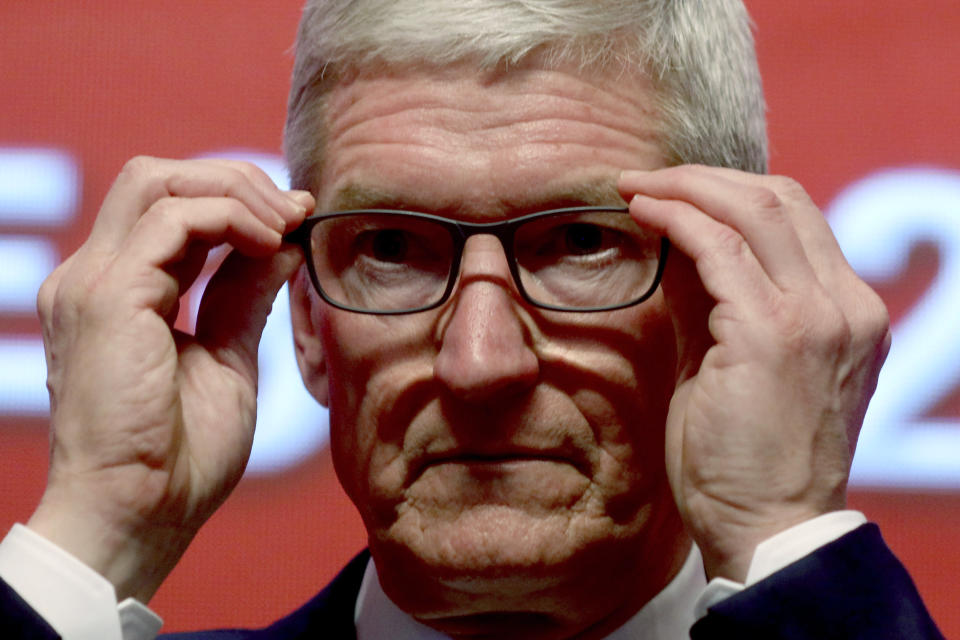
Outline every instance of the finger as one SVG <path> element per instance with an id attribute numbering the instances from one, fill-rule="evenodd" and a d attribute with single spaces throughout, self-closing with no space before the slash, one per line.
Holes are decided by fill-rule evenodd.
<path id="1" fill-rule="evenodd" d="M 228 362 L 255 382 L 258 345 L 268 315 L 280 288 L 295 272 L 304 259 L 299 247 L 285 245 L 278 253 L 266 258 L 251 258 L 232 251 L 210 280 L 202 297 L 197 319 L 195 337 L 221 360 Z"/>
<path id="2" fill-rule="evenodd" d="M 717 302 L 733 302 L 750 305 L 754 308 L 769 308 L 769 303 L 779 294 L 779 290 L 771 280 L 742 236 L 730 227 L 709 216 L 691 204 L 682 201 L 657 199 L 637 193 L 630 201 L 629 212 L 638 223 L 666 236 L 674 247 L 694 261 L 698 275 L 706 291 Z"/>
<path id="3" fill-rule="evenodd" d="M 784 204 L 783 210 L 789 218 L 815 275 L 821 284 L 830 292 L 851 283 L 851 279 L 860 279 L 846 260 L 826 218 L 801 185 L 790 177 L 754 174 L 721 167 L 690 167 L 696 171 L 708 172 L 732 181 L 771 192 Z"/>
<path id="4" fill-rule="evenodd" d="M 233 169 L 241 173 L 248 178 L 255 187 L 267 198 L 273 197 L 279 188 L 270 176 L 257 165 L 249 162 L 229 159 L 215 158 L 207 158 L 206 160 L 215 164 Z M 281 191 L 285 196 L 300 205 L 308 211 L 314 210 L 315 202 L 311 192 L 298 190 Z M 291 231 L 302 222 L 303 215 L 284 216 L 288 224 L 286 231 Z M 278 212 L 282 215 L 290 212 L 285 208 L 278 208 Z"/>
<path id="5" fill-rule="evenodd" d="M 736 174 L 737 179 L 753 184 L 760 184 L 775 191 L 781 200 L 788 205 L 786 209 L 791 217 L 799 239 L 823 290 L 840 310 L 850 327 L 853 343 L 878 355 L 870 370 L 878 370 L 890 346 L 889 315 L 882 300 L 859 276 L 848 263 L 825 217 L 800 184 L 790 178 L 782 176 L 765 176 L 722 170 L 725 174 Z"/>
<path id="6" fill-rule="evenodd" d="M 673 254 L 662 277 L 661 287 L 673 326 L 678 354 L 677 375 L 679 383 L 697 374 L 706 353 L 716 342 L 710 331 L 708 319 L 716 303 L 703 286 L 697 273 L 697 268 L 693 261 L 683 254 Z"/>
<path id="7" fill-rule="evenodd" d="M 207 264 L 213 245 L 203 242 L 195 242 L 188 246 L 181 259 L 173 263 L 168 264 L 165 269 L 174 279 L 177 283 L 178 290 L 186 291 L 198 278 Z"/>
<path id="8" fill-rule="evenodd" d="M 212 246 L 227 243 L 243 253 L 253 256 L 267 256 L 280 247 L 281 235 L 277 228 L 266 224 L 238 200 L 227 198 L 164 198 L 154 203 L 138 221 L 118 256 L 118 260 L 131 261 L 160 267 L 182 260 L 191 246 L 197 243 Z"/>
<path id="9" fill-rule="evenodd" d="M 103 271 L 102 281 L 115 300 L 126 299 L 137 309 L 149 308 L 169 319 L 180 296 L 191 284 L 197 273 L 195 247 L 207 247 L 228 243 L 249 256 L 269 256 L 281 246 L 281 233 L 265 225 L 237 200 L 226 198 L 166 198 L 157 202 L 142 216 L 119 252 Z"/>
<path id="10" fill-rule="evenodd" d="M 790 177 L 782 176 L 762 175 L 742 172 L 726 168 L 710 168 L 716 173 L 747 184 L 772 190 L 785 204 L 801 243 L 816 272 L 829 273 L 852 272 L 831 229 L 826 218 L 801 185 Z"/>
<path id="11" fill-rule="evenodd" d="M 169 197 L 228 197 L 240 202 L 265 224 L 281 232 L 287 228 L 289 221 L 305 215 L 305 207 L 276 188 L 270 190 L 258 189 L 245 174 L 233 168 L 211 161 L 183 161 L 148 158 L 135 158 L 126 164 L 108 194 L 95 223 L 88 242 L 92 246 L 104 251 L 116 252 L 142 216 L 156 201 Z"/>
<path id="12" fill-rule="evenodd" d="M 629 194 L 638 193 L 658 199 L 677 200 L 688 203 L 720 222 L 730 227 L 743 237 L 760 264 L 778 286 L 785 290 L 806 288 L 813 282 L 816 276 L 796 230 L 790 208 L 798 205 L 793 202 L 784 202 L 776 190 L 760 181 L 748 179 L 748 174 L 729 171 L 719 171 L 712 167 L 682 166 L 650 172 L 623 172 L 619 186 Z"/>

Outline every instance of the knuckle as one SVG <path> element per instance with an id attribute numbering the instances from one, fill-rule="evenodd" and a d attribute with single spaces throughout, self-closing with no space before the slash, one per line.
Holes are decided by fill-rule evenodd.
<path id="1" fill-rule="evenodd" d="M 693 180 L 696 180 L 703 171 L 704 167 L 697 165 L 691 165 L 687 164 L 670 167 L 665 174 L 668 183 L 671 188 L 676 189 Z"/>
<path id="2" fill-rule="evenodd" d="M 232 161 L 231 166 L 238 172 L 250 181 L 260 180 L 267 177 L 267 174 L 256 165 L 250 162 L 244 161 Z"/>
<path id="3" fill-rule="evenodd" d="M 771 187 L 779 196 L 781 200 L 807 202 L 810 198 L 806 190 L 800 182 L 790 176 L 776 175 L 769 177 Z"/>
<path id="4" fill-rule="evenodd" d="M 838 354 L 845 353 L 849 350 L 853 337 L 853 329 L 847 317 L 835 305 L 831 305 L 821 316 L 820 341 L 827 354 Z"/>
<path id="5" fill-rule="evenodd" d="M 150 233 L 156 234 L 155 237 L 168 239 L 179 238 L 183 241 L 190 231 L 190 221 L 184 214 L 181 198 L 173 197 L 166 197 L 159 199 L 152 203 L 145 213 L 141 216 L 140 225 L 144 225 L 150 228 Z"/>
<path id="6" fill-rule="evenodd" d="M 711 169 L 707 165 L 694 163 L 690 163 L 688 164 L 678 165 L 669 169 L 679 175 L 691 177 L 702 174 Z"/>
<path id="7" fill-rule="evenodd" d="M 61 267 L 59 267 L 44 280 L 38 290 L 37 299 L 37 312 L 42 322 L 47 321 L 52 314 L 59 281 L 59 275 Z"/>
<path id="8" fill-rule="evenodd" d="M 789 302 L 780 301 L 773 313 L 787 349 L 797 356 L 812 355 L 832 360 L 847 358 L 861 359 L 867 354 L 873 354 L 882 360 L 889 349 L 891 339 L 890 320 L 887 309 L 880 297 L 863 282 L 861 289 L 847 290 L 843 296 L 833 295 L 822 289 L 807 291 L 801 296 L 791 296 Z"/>
<path id="9" fill-rule="evenodd" d="M 135 182 L 140 182 L 149 180 L 156 174 L 157 168 L 157 159 L 149 156 L 139 155 L 129 159 L 122 168 L 119 175 L 119 179 Z"/>
<path id="10" fill-rule="evenodd" d="M 231 183 L 244 182 L 248 179 L 248 174 L 243 167 L 238 164 L 230 164 L 223 167 L 223 173 L 226 179 Z"/>
<path id="11" fill-rule="evenodd" d="M 752 187 L 745 195 L 748 206 L 751 210 L 765 218 L 778 220 L 783 218 L 783 201 L 775 190 L 767 187 Z"/>
<path id="12" fill-rule="evenodd" d="M 132 192 L 138 193 L 149 201 L 163 196 L 166 192 L 164 172 L 161 159 L 140 155 L 129 159 L 124 165 L 114 182 L 114 186 L 123 186 Z"/>
<path id="13" fill-rule="evenodd" d="M 96 279 L 89 275 L 85 276 L 81 274 L 60 272 L 55 279 L 53 275 L 43 283 L 38 294 L 38 312 L 48 333 L 52 333 L 58 328 L 80 316 L 87 314 L 89 309 L 95 309 L 99 306 L 96 297 Z"/>
<path id="14" fill-rule="evenodd" d="M 102 297 L 101 274 L 85 273 L 80 273 L 64 279 L 62 286 L 58 287 L 57 294 L 54 299 L 54 313 L 56 314 L 68 308 L 82 314 L 87 309 L 98 309 L 101 305 L 99 298 Z"/>
<path id="15" fill-rule="evenodd" d="M 251 212 L 244 203 L 238 199 L 232 198 L 227 198 L 218 203 L 218 206 L 209 208 L 205 214 L 204 227 L 215 228 L 223 232 L 231 229 L 246 228 L 250 221 Z"/>
<path id="16" fill-rule="evenodd" d="M 861 309 L 858 331 L 866 341 L 879 347 L 886 351 L 889 347 L 891 335 L 891 321 L 889 311 L 880 296 L 864 283 L 863 287 L 865 292 L 859 305 Z"/>
<path id="17" fill-rule="evenodd" d="M 176 216 L 178 210 L 176 198 L 166 197 L 157 200 L 152 203 L 144 214 L 143 218 L 168 218 Z"/>
<path id="18" fill-rule="evenodd" d="M 735 257 L 741 257 L 747 254 L 749 251 L 746 241 L 738 232 L 728 226 L 723 226 L 715 232 L 713 242 L 719 252 Z"/>
<path id="19" fill-rule="evenodd" d="M 782 341 L 788 353 L 801 357 L 815 354 L 833 356 L 844 353 L 848 350 L 852 337 L 852 329 L 848 320 L 841 310 L 825 292 L 814 293 L 802 296 L 784 296 L 778 301 L 772 314 L 779 329 Z"/>
<path id="20" fill-rule="evenodd" d="M 222 191 L 224 195 L 233 198 L 242 198 L 249 188 L 251 181 L 246 173 L 240 168 L 232 166 L 224 166 L 222 174 Z"/>

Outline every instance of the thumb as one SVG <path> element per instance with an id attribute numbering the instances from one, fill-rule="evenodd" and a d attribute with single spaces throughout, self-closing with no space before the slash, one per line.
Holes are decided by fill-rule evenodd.
<path id="1" fill-rule="evenodd" d="M 677 343 L 678 384 L 696 375 L 706 352 L 715 343 L 709 329 L 709 316 L 716 303 L 703 286 L 694 263 L 689 257 L 675 250 L 671 255 L 665 269 L 661 285 L 668 310 L 670 314 Z"/>
<path id="2" fill-rule="evenodd" d="M 284 245 L 279 252 L 267 258 L 254 258 L 232 251 L 212 277 L 203 293 L 197 319 L 195 337 L 203 345 L 219 360 L 226 363 L 255 382 L 257 375 L 257 356 L 259 343 L 266 321 L 279 290 L 299 266 L 303 259 L 300 247 Z"/>

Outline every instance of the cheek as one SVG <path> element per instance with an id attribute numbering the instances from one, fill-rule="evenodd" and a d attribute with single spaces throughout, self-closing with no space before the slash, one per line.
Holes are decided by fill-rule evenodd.
<path id="1" fill-rule="evenodd" d="M 675 389 L 676 349 L 672 324 L 662 304 L 662 299 L 658 296 L 641 307 L 617 312 L 604 320 L 603 327 L 620 327 L 616 332 L 599 327 L 584 327 L 578 332 L 584 339 L 566 347 L 563 367 L 558 367 L 563 386 L 579 410 L 592 426 L 598 449 L 598 482 L 613 493 L 636 492 L 639 484 L 648 488 L 664 477 L 665 426 L 669 402 Z"/>
<path id="2" fill-rule="evenodd" d="M 626 442 L 641 446 L 645 444 L 656 444 L 662 463 L 665 423 L 670 400 L 676 387 L 676 342 L 673 326 L 659 293 L 649 303 L 638 308 L 636 318 L 632 320 L 633 331 L 630 341 L 622 346 L 622 356 L 631 363 L 630 374 L 633 384 L 620 387 L 625 393 L 612 395 L 616 423 L 624 425 L 622 437 Z M 640 415 L 648 419 L 643 421 L 636 420 Z M 644 451 L 644 456 L 649 457 L 650 451 Z"/>
<path id="3" fill-rule="evenodd" d="M 325 351 L 329 378 L 331 447 L 337 473 L 346 491 L 356 501 L 368 501 L 375 488 L 376 477 L 400 454 L 407 421 L 416 411 L 420 393 L 416 392 L 432 374 L 431 344 L 425 333 L 430 329 L 420 316 L 379 317 L 355 314 L 325 308 L 317 319 Z"/>
<path id="4" fill-rule="evenodd" d="M 353 499 L 364 483 L 362 477 L 368 464 L 370 443 L 370 434 L 366 434 L 358 420 L 358 410 L 365 392 L 368 376 L 362 355 L 353 351 L 350 346 L 363 341 L 358 329 L 363 324 L 356 321 L 356 314 L 351 318 L 320 303 L 314 315 L 314 322 L 320 332 L 328 374 L 331 452 L 336 472 L 347 494 Z"/>

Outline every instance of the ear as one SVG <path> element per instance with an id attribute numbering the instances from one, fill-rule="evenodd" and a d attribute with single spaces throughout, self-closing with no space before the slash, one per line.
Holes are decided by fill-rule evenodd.
<path id="1" fill-rule="evenodd" d="M 313 288 L 305 265 L 301 265 L 297 272 L 292 276 L 289 282 L 290 308 L 296 358 L 302 378 L 307 389 L 319 403 L 325 407 L 329 406 L 329 394 L 327 368 L 324 356 L 321 337 L 315 321 L 315 305 L 319 304 L 313 292 Z"/>

